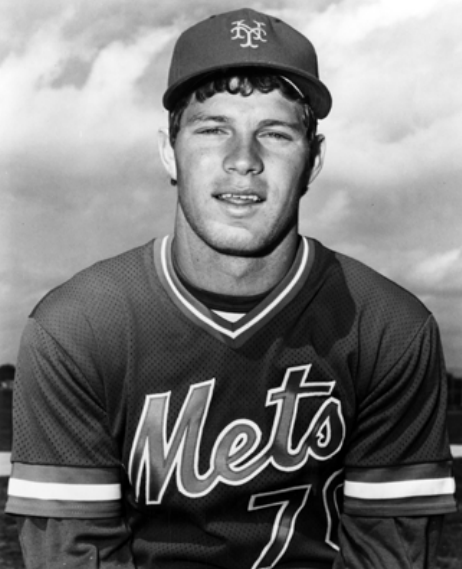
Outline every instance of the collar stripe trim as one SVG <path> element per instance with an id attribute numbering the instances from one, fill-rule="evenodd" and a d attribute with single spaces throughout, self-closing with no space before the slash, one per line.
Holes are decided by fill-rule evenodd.
<path id="1" fill-rule="evenodd" d="M 161 258 L 162 270 L 170 288 L 182 305 L 201 321 L 220 333 L 234 340 L 259 322 L 279 304 L 286 297 L 287 297 L 299 281 L 303 274 L 307 265 L 309 248 L 306 238 L 302 236 L 303 249 L 302 258 L 300 264 L 296 273 L 292 279 L 276 298 L 252 319 L 240 327 L 235 330 L 230 330 L 222 326 L 216 322 L 199 310 L 184 297 L 176 286 L 170 273 L 168 267 L 168 254 L 169 236 L 163 237 L 161 248 Z"/>

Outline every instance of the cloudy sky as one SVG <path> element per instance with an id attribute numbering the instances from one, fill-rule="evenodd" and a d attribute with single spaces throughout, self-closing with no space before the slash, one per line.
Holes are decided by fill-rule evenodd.
<path id="1" fill-rule="evenodd" d="M 171 231 L 175 196 L 157 156 L 156 131 L 167 123 L 161 103 L 173 41 L 185 27 L 212 14 L 245 5 L 277 15 L 307 35 L 318 49 L 321 77 L 334 95 L 332 114 L 320 125 L 328 143 L 324 169 L 302 202 L 301 229 L 332 247 L 360 259 L 417 294 L 436 315 L 441 329 L 448 367 L 462 370 L 462 45 L 460 30 L 462 3 L 457 0 L 274 0 L 238 2 L 233 0 L 148 0 L 0 0 L 0 363 L 14 363 L 25 318 L 38 300 L 49 290 L 89 264 Z"/>

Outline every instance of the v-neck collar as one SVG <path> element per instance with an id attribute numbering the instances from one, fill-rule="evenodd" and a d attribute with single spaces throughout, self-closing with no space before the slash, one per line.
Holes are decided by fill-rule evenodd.
<path id="1" fill-rule="evenodd" d="M 238 347 L 242 345 L 290 302 L 296 296 L 307 280 L 314 258 L 314 244 L 304 237 L 301 238 L 294 262 L 284 278 L 257 306 L 236 322 L 230 322 L 208 308 L 196 299 L 183 285 L 175 273 L 172 260 L 172 239 L 170 235 L 154 241 L 154 260 L 156 271 L 164 288 L 175 305 L 193 322 L 221 341 L 233 347 Z"/>

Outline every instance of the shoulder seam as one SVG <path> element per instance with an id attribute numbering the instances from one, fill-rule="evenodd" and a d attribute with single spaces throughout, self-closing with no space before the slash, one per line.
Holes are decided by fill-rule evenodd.
<path id="1" fill-rule="evenodd" d="M 95 400 L 100 402 L 102 411 L 103 410 L 107 419 L 107 412 L 106 407 L 100 399 L 98 395 L 79 366 L 68 352 L 55 337 L 53 334 L 52 334 L 33 317 L 29 317 L 29 320 L 33 321 L 34 325 L 38 327 L 42 331 L 52 340 L 62 353 L 66 355 L 66 356 L 79 371 L 81 376 L 84 380 L 87 387 L 92 392 L 95 397 Z M 87 317 L 84 310 L 81 311 L 85 319 L 89 326 L 92 335 L 95 340 L 95 336 L 93 330 Z M 97 346 L 99 356 L 99 350 L 98 345 L 95 341 L 95 345 Z"/>
<path id="2" fill-rule="evenodd" d="M 432 313 L 430 313 L 422 324 L 416 331 L 410 340 L 399 356 L 383 375 L 379 378 L 379 383 L 383 382 L 382 381 L 398 364 L 409 350 L 413 344 L 416 339 L 427 326 L 429 325 L 430 321 L 434 322 L 436 325 L 436 322 Z"/>

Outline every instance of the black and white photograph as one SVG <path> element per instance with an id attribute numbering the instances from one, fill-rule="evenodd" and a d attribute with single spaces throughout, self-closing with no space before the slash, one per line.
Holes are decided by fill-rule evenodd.
<path id="1" fill-rule="evenodd" d="M 0 0 L 0 568 L 8 569 L 459 569 L 462 565 L 462 149 L 462 4 L 456 0 L 170 0 Z"/>

